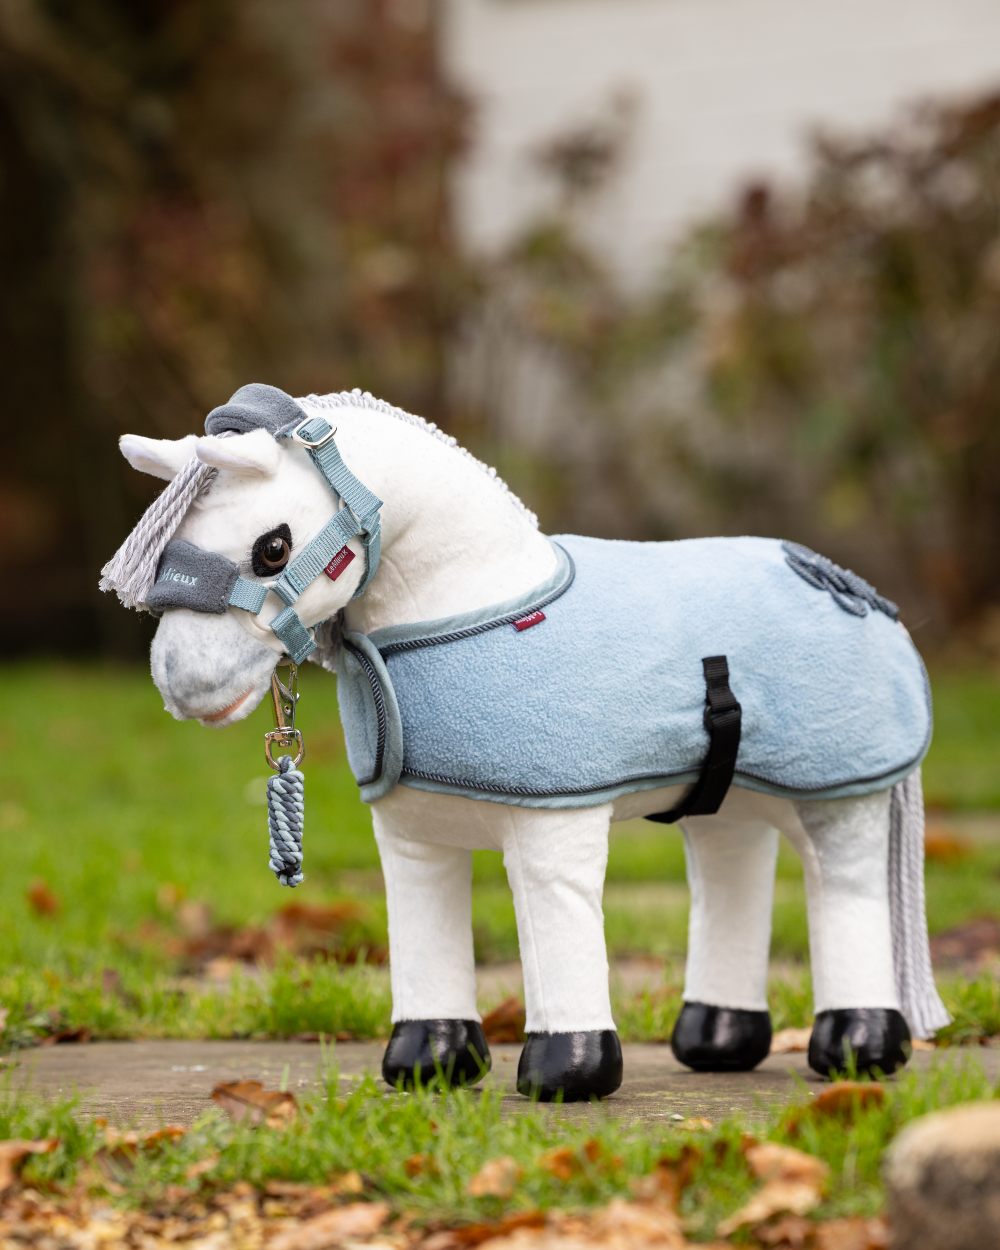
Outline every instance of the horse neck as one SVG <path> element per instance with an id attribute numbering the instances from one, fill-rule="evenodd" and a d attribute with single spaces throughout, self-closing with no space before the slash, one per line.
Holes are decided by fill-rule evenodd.
<path id="1" fill-rule="evenodd" d="M 350 469 L 382 499 L 382 552 L 378 573 L 362 597 L 350 603 L 345 613 L 348 628 L 366 633 L 385 626 L 461 614 L 516 597 L 542 582 L 556 566 L 553 549 L 500 483 L 459 450 L 419 428 L 382 412 L 348 410 L 338 414 L 338 444 Z"/>

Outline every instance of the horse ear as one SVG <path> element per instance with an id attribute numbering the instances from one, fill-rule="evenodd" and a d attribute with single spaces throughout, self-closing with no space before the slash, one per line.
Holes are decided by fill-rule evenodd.
<path id="1" fill-rule="evenodd" d="M 212 435 L 202 437 L 197 440 L 196 453 L 202 463 L 221 470 L 225 470 L 247 476 L 271 476 L 276 472 L 279 462 L 280 450 L 277 442 L 268 429 L 257 429 L 244 434 L 226 436 Z"/>
<path id="2" fill-rule="evenodd" d="M 198 440 L 197 436 L 192 434 L 176 440 L 151 438 L 132 434 L 125 434 L 118 440 L 121 453 L 131 466 L 137 470 L 168 481 L 172 480 L 184 465 L 194 457 Z"/>

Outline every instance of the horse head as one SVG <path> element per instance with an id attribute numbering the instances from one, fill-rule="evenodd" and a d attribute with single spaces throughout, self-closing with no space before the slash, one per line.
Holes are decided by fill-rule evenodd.
<path id="1" fill-rule="evenodd" d="M 206 436 L 165 440 L 125 434 L 120 449 L 133 468 L 170 481 L 192 470 L 193 460 L 208 470 L 157 564 L 156 579 L 141 605 L 161 615 L 151 650 L 152 677 L 172 715 L 214 726 L 228 725 L 250 714 L 267 691 L 276 662 L 286 651 L 298 661 L 315 648 L 312 628 L 337 614 L 373 573 L 378 549 L 370 550 L 372 528 L 377 536 L 378 501 L 351 475 L 335 450 L 333 427 L 320 417 L 310 417 L 288 396 L 269 387 L 246 387 L 208 417 Z M 360 523 L 355 509 L 372 503 L 366 523 Z"/>

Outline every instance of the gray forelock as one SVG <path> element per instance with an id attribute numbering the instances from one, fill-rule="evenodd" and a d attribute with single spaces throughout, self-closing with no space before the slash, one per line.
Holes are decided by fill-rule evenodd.
<path id="1" fill-rule="evenodd" d="M 268 429 L 274 436 L 281 430 L 304 419 L 307 414 L 291 396 L 278 388 L 263 383 L 252 383 L 243 386 L 236 391 L 227 403 L 212 410 L 205 419 L 206 434 L 215 435 L 226 432 L 243 433 L 262 428 Z"/>

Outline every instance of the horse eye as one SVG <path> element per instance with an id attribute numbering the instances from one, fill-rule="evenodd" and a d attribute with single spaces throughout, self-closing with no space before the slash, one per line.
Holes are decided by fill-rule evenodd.
<path id="1" fill-rule="evenodd" d="M 291 554 L 292 546 L 291 532 L 287 524 L 282 524 L 258 537 L 254 544 L 251 558 L 253 571 L 257 576 L 266 577 L 279 573 L 287 564 Z"/>

